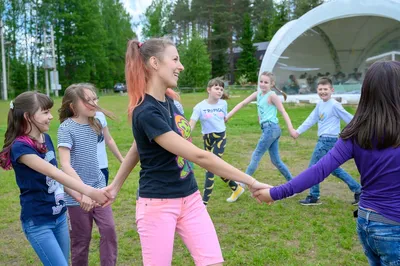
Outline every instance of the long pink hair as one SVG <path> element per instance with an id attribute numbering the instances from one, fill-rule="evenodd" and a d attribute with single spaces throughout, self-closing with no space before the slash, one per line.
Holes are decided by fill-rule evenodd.
<path id="1" fill-rule="evenodd" d="M 128 107 L 129 115 L 131 115 L 133 110 L 139 105 L 141 104 L 144 98 L 148 82 L 150 78 L 150 73 L 147 67 L 147 63 L 150 57 L 154 56 L 161 59 L 165 48 L 171 45 L 175 46 L 171 40 L 164 38 L 152 38 L 143 43 L 141 43 L 136 40 L 130 40 L 128 43 L 126 55 L 125 72 L 126 82 L 129 99 L 129 105 Z M 169 88 L 167 88 L 166 93 L 167 96 L 178 101 L 179 96 L 176 92 Z"/>

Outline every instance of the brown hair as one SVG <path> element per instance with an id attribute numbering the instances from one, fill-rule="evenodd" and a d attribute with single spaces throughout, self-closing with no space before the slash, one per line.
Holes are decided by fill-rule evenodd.
<path id="1" fill-rule="evenodd" d="M 350 122 L 343 130 L 341 134 L 341 139 L 352 139 L 361 147 L 365 149 L 384 149 L 390 147 L 400 147 L 400 62 L 396 61 L 383 61 L 373 63 L 367 71 L 362 85 L 359 105 L 353 119 Z"/>
<path id="2" fill-rule="evenodd" d="M 4 142 L 3 149 L 0 153 L 0 166 L 6 169 L 6 165 L 8 162 L 10 149 L 12 144 L 17 137 L 28 135 L 32 128 L 31 123 L 35 124 L 33 117 L 35 113 L 39 110 L 50 110 L 53 106 L 53 100 L 44 94 L 37 92 L 29 91 L 21 94 L 16 97 L 15 100 L 10 103 L 10 108 L 8 113 L 7 126 Z M 30 123 L 27 119 L 31 120 Z"/>
<path id="3" fill-rule="evenodd" d="M 84 90 L 86 89 L 91 91 L 96 95 L 96 90 L 93 84 L 87 83 L 79 83 L 77 84 L 73 84 L 68 87 L 65 91 L 64 96 L 62 100 L 62 104 L 60 109 L 58 110 L 60 123 L 64 122 L 68 118 L 72 117 L 76 117 L 77 115 L 74 109 L 79 100 L 82 100 L 86 104 L 96 107 L 97 109 L 101 108 L 86 99 Z M 88 117 L 89 124 L 96 133 L 100 135 L 102 130 L 101 124 L 98 120 L 93 117 Z"/>
<path id="4" fill-rule="evenodd" d="M 271 72 L 263 71 L 265 72 L 262 72 L 260 76 L 265 76 L 269 77 L 272 84 L 272 88 L 274 89 L 283 95 L 285 102 L 287 98 L 287 94 L 278 88 L 276 87 L 275 82 L 275 75 Z"/>
<path id="5" fill-rule="evenodd" d="M 326 77 L 321 77 L 318 81 L 317 86 L 320 85 L 330 85 L 331 88 L 333 85 L 332 80 L 330 78 Z"/>
<path id="6" fill-rule="evenodd" d="M 144 100 L 147 84 L 150 78 L 150 72 L 147 66 L 149 59 L 154 56 L 161 60 L 163 59 L 163 53 L 168 46 L 175 46 L 171 40 L 166 38 L 152 38 L 143 43 L 141 43 L 136 40 L 129 40 L 126 54 L 125 73 L 127 88 L 129 99 L 129 115 L 131 115 L 133 110 Z M 166 89 L 166 95 L 173 99 L 178 99 L 176 92 L 169 88 Z"/>
<path id="7" fill-rule="evenodd" d="M 214 86 L 219 86 L 223 88 L 224 88 L 225 85 L 223 80 L 221 78 L 217 77 L 218 78 L 211 79 L 208 83 L 207 88 L 210 88 Z M 221 99 L 225 99 L 223 100 L 229 99 L 229 95 L 224 91 L 223 95 L 222 95 Z"/>

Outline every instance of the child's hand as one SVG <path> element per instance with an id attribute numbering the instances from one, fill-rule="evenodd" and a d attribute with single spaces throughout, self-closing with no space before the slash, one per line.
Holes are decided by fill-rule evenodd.
<path id="1" fill-rule="evenodd" d="M 252 196 L 255 197 L 258 201 L 265 202 L 269 204 L 273 203 L 274 201 L 271 197 L 270 192 L 270 188 L 266 188 L 268 189 L 261 189 L 254 192 L 253 192 Z"/>
<path id="2" fill-rule="evenodd" d="M 297 139 L 299 136 L 300 135 L 296 130 L 292 129 L 290 130 L 290 134 L 293 139 Z"/>
<path id="3" fill-rule="evenodd" d="M 93 209 L 94 205 L 94 204 L 91 198 L 85 195 L 82 195 L 82 198 L 80 203 L 80 207 L 84 210 L 88 212 L 92 209 Z"/>
<path id="4" fill-rule="evenodd" d="M 93 187 L 93 190 L 90 195 L 93 200 L 101 206 L 102 206 L 108 203 L 114 199 L 109 192 L 104 189 L 94 189 Z"/>
<path id="5" fill-rule="evenodd" d="M 103 205 L 103 207 L 105 207 L 112 204 L 115 200 L 119 191 L 115 186 L 112 185 L 114 184 L 111 184 L 106 187 L 102 189 L 106 191 L 110 194 L 111 198 L 110 200 Z"/>

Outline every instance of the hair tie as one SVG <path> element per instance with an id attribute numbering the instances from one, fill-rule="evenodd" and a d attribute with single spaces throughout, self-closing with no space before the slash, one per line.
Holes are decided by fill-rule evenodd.
<path id="1" fill-rule="evenodd" d="M 14 109 L 14 105 L 13 101 L 10 101 L 10 105 L 9 106 L 12 111 Z"/>
<path id="2" fill-rule="evenodd" d="M 143 42 L 139 42 L 138 45 L 139 50 L 140 49 L 144 43 Z"/>

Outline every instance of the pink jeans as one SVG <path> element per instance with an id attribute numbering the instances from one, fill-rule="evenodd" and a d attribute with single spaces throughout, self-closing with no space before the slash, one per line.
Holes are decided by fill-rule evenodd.
<path id="1" fill-rule="evenodd" d="M 211 219 L 202 201 L 199 190 L 191 195 L 183 198 L 169 199 L 139 198 L 136 204 L 136 221 L 142 249 L 143 264 L 146 266 L 167 266 L 171 265 L 173 250 L 175 231 L 179 234 L 192 255 L 196 265 L 201 266 L 210 265 L 223 262 L 223 259 L 217 235 Z"/>

